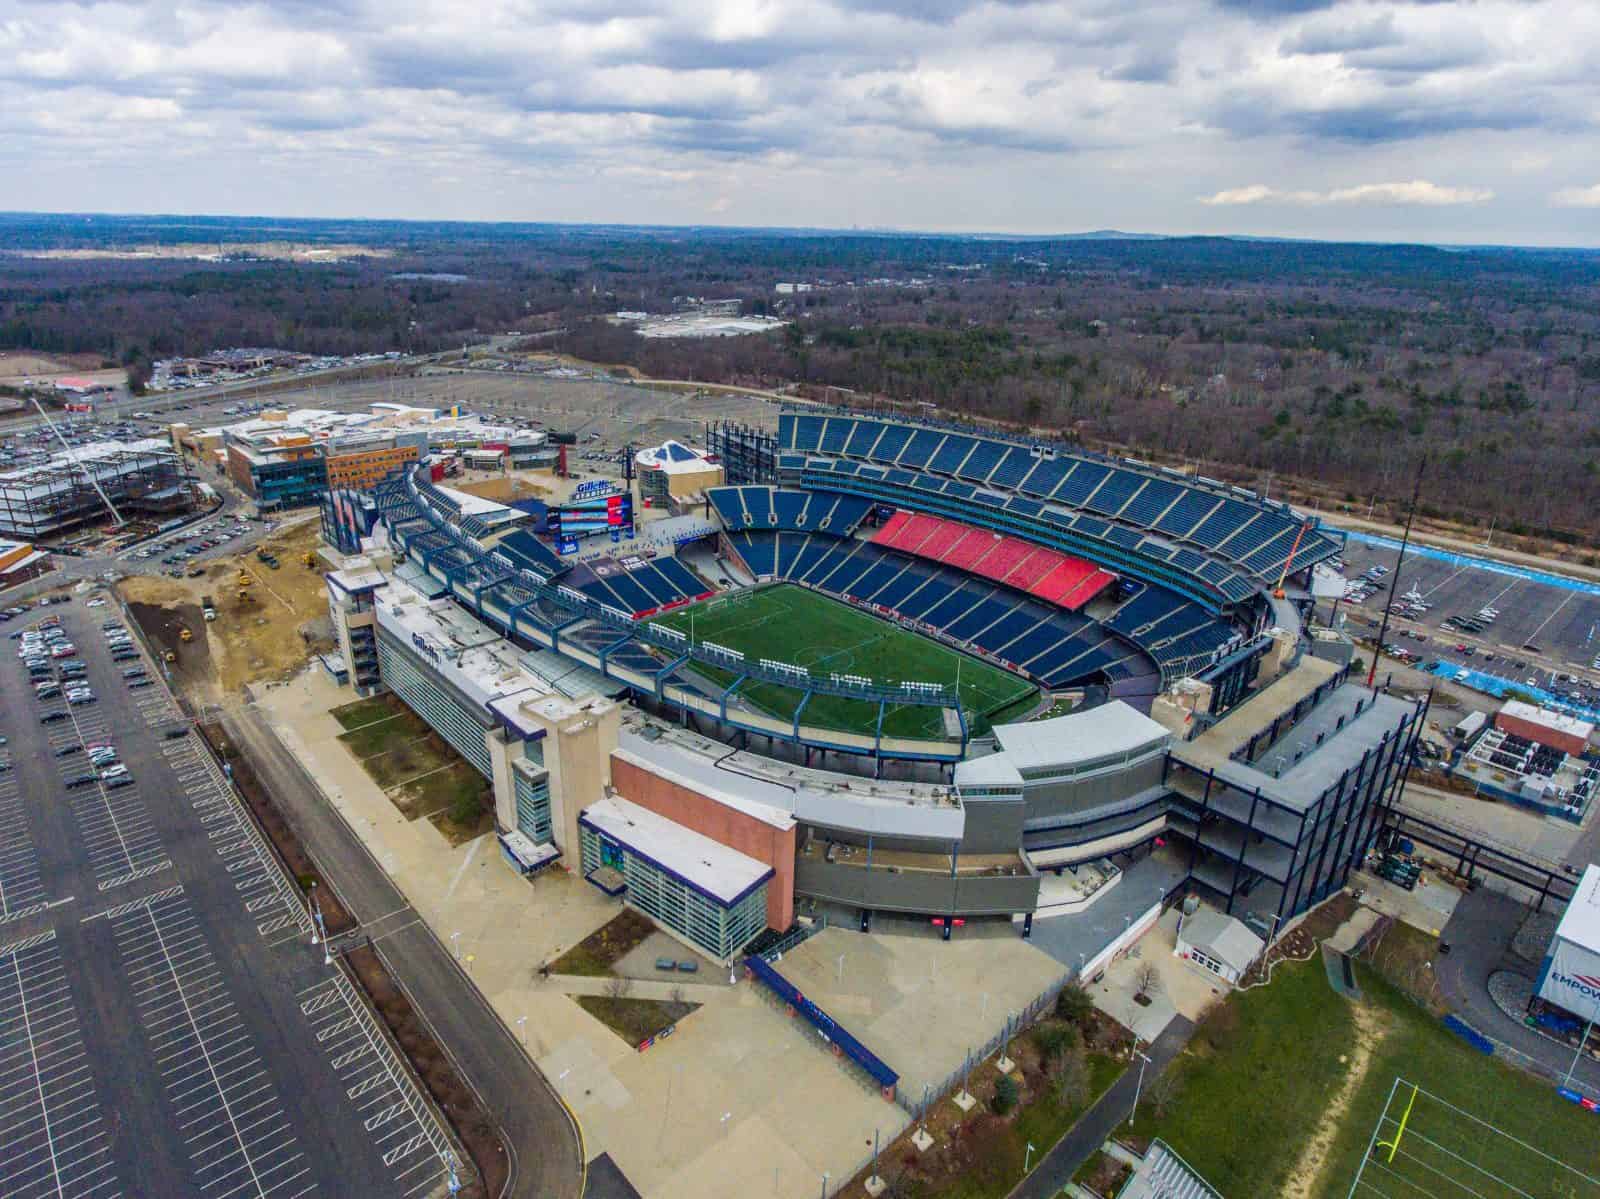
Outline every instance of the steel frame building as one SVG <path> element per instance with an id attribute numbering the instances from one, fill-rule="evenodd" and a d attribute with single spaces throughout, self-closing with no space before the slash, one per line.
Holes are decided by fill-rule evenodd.
<path id="1" fill-rule="evenodd" d="M 0 473 L 0 531 L 31 541 L 55 535 L 108 515 L 96 483 L 115 505 L 135 511 L 149 511 L 163 506 L 160 497 L 166 492 L 176 504 L 184 498 L 178 490 L 188 476 L 178 457 L 160 439 L 130 443 L 106 442 L 66 451 L 43 463 Z"/>

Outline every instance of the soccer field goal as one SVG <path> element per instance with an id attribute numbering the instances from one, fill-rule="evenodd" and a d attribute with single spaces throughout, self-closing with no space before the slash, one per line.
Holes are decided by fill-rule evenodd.
<path id="1" fill-rule="evenodd" d="M 1396 1078 L 1370 1137 L 1367 1152 L 1347 1193 L 1347 1199 L 1416 1199 L 1422 1195 L 1439 1199 L 1600 1199 L 1600 1179 L 1500 1127 L 1491 1116 L 1467 1112 L 1404 1078 Z"/>

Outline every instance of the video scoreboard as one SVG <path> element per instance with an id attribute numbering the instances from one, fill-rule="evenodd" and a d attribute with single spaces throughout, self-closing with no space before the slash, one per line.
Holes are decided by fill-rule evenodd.
<path id="1" fill-rule="evenodd" d="M 562 505 L 550 507 L 547 514 L 549 534 L 559 542 L 612 532 L 614 541 L 634 536 L 633 496 L 625 492 L 586 499 L 573 499 Z"/>

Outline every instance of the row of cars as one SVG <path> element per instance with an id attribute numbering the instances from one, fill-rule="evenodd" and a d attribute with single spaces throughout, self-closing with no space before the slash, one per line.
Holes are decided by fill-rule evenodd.
<path id="1" fill-rule="evenodd" d="M 48 617 L 36 626 L 13 635 L 19 642 L 18 655 L 27 670 L 36 701 L 41 702 L 64 697 L 69 707 L 95 703 L 96 697 L 86 680 L 86 667 L 77 657 L 76 647 L 68 638 L 57 617 Z M 41 716 L 42 723 L 54 723 L 68 718 L 68 713 L 61 709 L 51 709 Z"/>
<path id="2" fill-rule="evenodd" d="M 212 520 L 185 530 L 135 552 L 133 556 L 140 559 L 148 559 L 166 551 L 159 561 L 170 569 L 166 572 L 174 577 L 182 577 L 186 563 L 209 550 L 222 546 L 250 532 L 250 525 L 242 519 L 222 517 Z M 191 570 L 191 574 L 198 574 L 198 570 Z"/>
<path id="3" fill-rule="evenodd" d="M 57 747 L 54 751 L 54 757 L 65 758 L 82 754 L 90 769 L 68 776 L 64 781 L 69 790 L 99 783 L 112 790 L 132 785 L 134 781 L 126 765 L 121 762 L 114 744 L 109 739 L 82 743 L 73 742 Z"/>

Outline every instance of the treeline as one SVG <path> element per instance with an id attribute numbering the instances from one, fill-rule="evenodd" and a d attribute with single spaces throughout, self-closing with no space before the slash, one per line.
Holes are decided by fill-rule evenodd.
<path id="1" fill-rule="evenodd" d="M 1331 504 L 1363 507 L 1405 496 L 1423 455 L 1434 464 L 1426 502 L 1438 512 L 1591 543 L 1600 493 L 1600 255 L 1583 252 L 1469 250 L 1218 239 L 1015 239 L 771 231 L 162 217 L 0 217 L 0 349 L 96 353 L 141 372 L 153 358 L 239 345 L 271 345 L 313 353 L 428 352 L 508 330 L 563 333 L 537 343 L 593 361 L 634 365 L 649 375 L 770 387 L 798 384 L 815 396 L 935 403 L 953 412 L 1036 427 L 1090 443 L 1199 463 L 1203 471 L 1260 486 L 1287 475 L 1311 482 Z M 667 312 L 688 297 L 742 300 L 746 311 L 776 313 L 789 323 L 772 335 L 696 340 L 642 338 L 608 317 L 619 309 Z M 31 257 L 37 250 L 99 250 L 214 242 L 368 247 L 372 253 L 335 263 Z M 813 284 L 806 293 L 777 293 L 779 281 Z"/>

